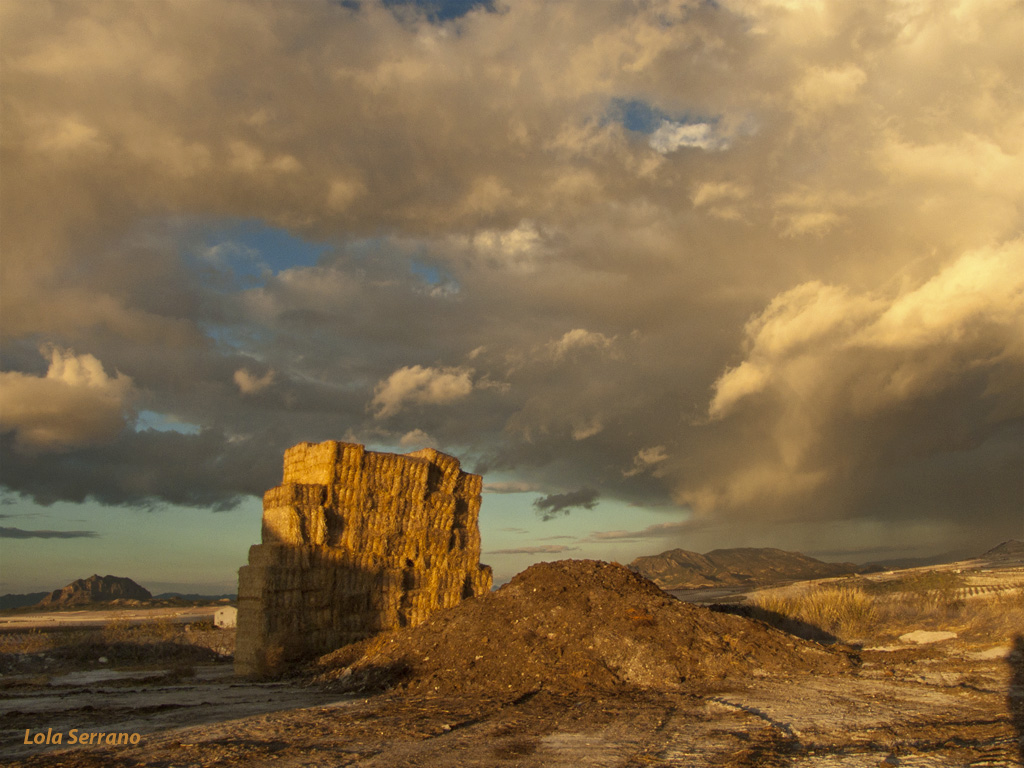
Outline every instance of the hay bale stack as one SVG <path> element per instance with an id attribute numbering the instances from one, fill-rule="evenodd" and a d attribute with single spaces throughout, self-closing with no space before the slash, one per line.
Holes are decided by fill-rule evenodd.
<path id="1" fill-rule="evenodd" d="M 318 444 L 302 443 L 285 452 L 283 483 L 265 493 L 261 544 L 250 547 L 249 564 L 239 570 L 239 607 L 235 663 L 237 674 L 261 674 L 282 663 L 318 655 L 385 630 L 422 624 L 433 611 L 488 592 L 492 582 L 490 567 L 480 564 L 480 537 L 478 523 L 483 478 L 463 472 L 457 459 L 432 449 L 401 455 L 367 451 L 360 445 L 330 441 Z"/>

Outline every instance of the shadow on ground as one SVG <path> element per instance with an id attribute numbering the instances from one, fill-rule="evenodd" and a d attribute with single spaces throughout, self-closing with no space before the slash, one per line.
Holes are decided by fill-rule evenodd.
<path id="1" fill-rule="evenodd" d="M 711 610 L 721 613 L 727 613 L 761 621 L 773 627 L 802 639 L 809 640 L 824 645 L 831 645 L 841 642 L 839 638 L 816 625 L 788 616 L 753 605 L 743 605 L 722 604 L 708 606 Z"/>
<path id="2" fill-rule="evenodd" d="M 1010 667 L 1010 677 L 1007 701 L 1011 719 L 1018 739 L 1018 752 L 1022 762 L 1024 762 L 1024 635 L 1017 635 L 1014 639 L 1012 652 L 1007 656 L 1007 662 Z"/>

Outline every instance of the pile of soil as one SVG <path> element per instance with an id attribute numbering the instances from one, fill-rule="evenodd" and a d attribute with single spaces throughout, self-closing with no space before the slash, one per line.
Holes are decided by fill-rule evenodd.
<path id="1" fill-rule="evenodd" d="M 349 691 L 397 688 L 416 694 L 465 695 L 508 698 L 543 690 L 555 692 L 618 691 L 629 688 L 654 691 L 701 690 L 725 680 L 753 676 L 785 676 L 799 672 L 833 673 L 848 668 L 847 658 L 748 618 L 717 613 L 678 601 L 644 578 L 620 565 L 588 560 L 568 560 L 531 566 L 497 591 L 435 614 L 423 625 L 392 631 L 340 649 L 318 660 L 319 680 Z"/>

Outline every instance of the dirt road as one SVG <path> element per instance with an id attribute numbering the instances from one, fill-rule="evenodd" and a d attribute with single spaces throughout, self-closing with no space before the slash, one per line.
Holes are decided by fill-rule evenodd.
<path id="1" fill-rule="evenodd" d="M 223 667 L 201 670 L 193 681 L 173 683 L 85 679 L 71 686 L 24 687 L 2 701 L 3 754 L 13 766 L 276 766 L 356 766 L 360 768 L 510 766 L 526 768 L 672 766 L 786 766 L 824 768 L 872 766 L 1020 766 L 1021 722 L 1014 723 L 1009 705 L 1022 706 L 1021 671 L 999 656 L 1010 649 L 960 655 L 930 647 L 895 653 L 864 653 L 861 667 L 852 674 L 754 678 L 722 688 L 675 694 L 632 691 L 610 696 L 569 695 L 539 690 L 510 701 L 409 697 L 394 693 L 357 699 L 294 683 L 247 684 L 230 678 Z M 58 748 L 23 744 L 24 728 L 113 732 L 134 730 L 142 735 L 138 746 Z"/>
<path id="2" fill-rule="evenodd" d="M 0 616 L 0 633 L 39 631 L 85 627 L 100 627 L 116 621 L 138 624 L 157 621 L 169 621 L 176 624 L 200 621 L 212 621 L 219 606 L 197 606 L 125 609 L 52 611 L 33 613 L 13 613 Z"/>

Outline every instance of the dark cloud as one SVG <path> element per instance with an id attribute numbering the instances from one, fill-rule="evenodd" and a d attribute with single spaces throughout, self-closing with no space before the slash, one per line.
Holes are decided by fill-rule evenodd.
<path id="1" fill-rule="evenodd" d="M 0 538 L 20 539 L 37 538 L 52 539 L 95 538 L 100 535 L 93 531 L 70 531 L 38 530 L 32 531 L 9 527 L 0 527 Z"/>
<path id="2" fill-rule="evenodd" d="M 533 505 L 540 514 L 542 520 L 547 521 L 555 518 L 560 514 L 568 514 L 572 508 L 592 509 L 597 505 L 597 501 L 600 495 L 597 490 L 585 488 L 575 491 L 559 494 L 553 494 L 534 500 Z"/>
<path id="3" fill-rule="evenodd" d="M 258 495 L 279 482 L 281 455 L 285 446 L 268 435 L 240 440 L 230 440 L 221 432 L 206 430 L 197 435 L 149 430 L 125 433 L 118 441 L 101 446 L 71 450 L 47 456 L 45 460 L 18 451 L 10 439 L 0 440 L 0 462 L 4 467 L 4 483 L 10 489 L 46 506 L 59 501 L 81 502 L 90 499 L 106 504 L 142 507 L 159 506 L 166 503 L 223 510 L 233 508 L 246 496 Z"/>
<path id="4" fill-rule="evenodd" d="M 458 35 L 438 27 L 439 15 L 394 12 L 385 4 L 289 3 L 41 2 L 0 5 L 2 128 L 0 191 L 0 354 L 5 364 L 0 483 L 41 503 L 94 499 L 110 504 L 228 507 L 277 483 L 282 449 L 299 440 L 348 439 L 391 448 L 415 434 L 459 454 L 465 466 L 502 476 L 488 491 L 552 493 L 538 510 L 546 519 L 605 497 L 696 515 L 693 531 L 774 531 L 795 520 L 807 532 L 860 520 L 855 548 L 932 526 L 950 547 L 962 534 L 1001 540 L 1017 534 L 1022 497 L 1020 287 L 1020 106 L 1012 96 L 1022 60 L 1012 5 L 872 2 L 870 13 L 842 0 L 815 6 L 729 1 L 672 6 L 611 2 L 520 0 L 493 14 L 479 8 L 457 18 Z M 236 233 L 253 227 L 289 233 L 271 254 Z M 134 430 L 146 411 L 194 435 Z M 563 488 L 589 488 L 594 498 L 567 504 Z"/>

